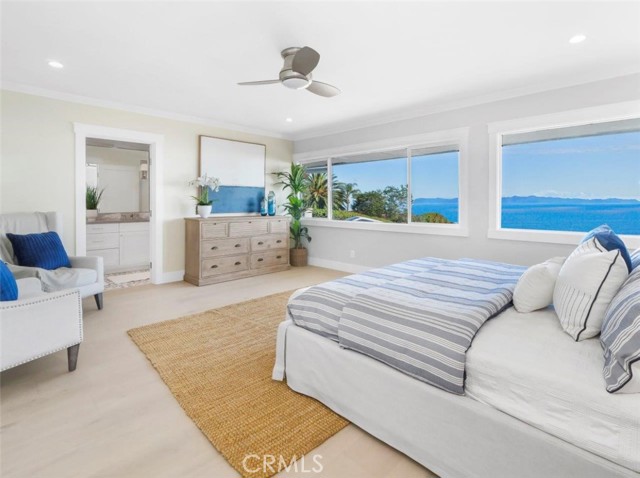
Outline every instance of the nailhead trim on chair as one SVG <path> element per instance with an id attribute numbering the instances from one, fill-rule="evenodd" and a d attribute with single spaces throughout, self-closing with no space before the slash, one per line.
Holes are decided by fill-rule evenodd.
<path id="1" fill-rule="evenodd" d="M 76 295 L 78 298 L 79 322 L 80 330 L 80 342 L 74 342 L 62 347 L 27 359 L 22 361 L 5 366 L 0 371 L 4 371 L 14 367 L 51 354 L 64 350 L 72 346 L 77 345 L 83 341 L 82 305 L 82 300 L 79 291 L 76 289 L 72 289 L 67 293 L 58 295 L 54 298 L 43 296 L 41 299 L 30 302 L 32 304 L 43 303 L 56 300 L 60 297 L 64 297 L 72 295 Z M 14 305 L 0 306 L 0 310 L 16 309 L 22 307 L 22 305 Z"/>

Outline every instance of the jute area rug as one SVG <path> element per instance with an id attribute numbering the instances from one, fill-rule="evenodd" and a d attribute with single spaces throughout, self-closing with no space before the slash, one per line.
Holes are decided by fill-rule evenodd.
<path id="1" fill-rule="evenodd" d="M 242 476 L 254 478 L 270 476 L 318 446 L 346 426 L 348 422 L 314 399 L 298 394 L 287 387 L 285 383 L 271 380 L 271 375 L 275 357 L 276 326 L 283 320 L 287 301 L 291 291 L 232 305 L 191 316 L 150 325 L 130 330 L 129 335 L 155 368 L 187 414 L 215 447 Z M 275 456 L 274 472 L 264 468 L 254 472 L 263 456 Z M 258 455 L 260 459 L 246 460 L 247 455 Z M 242 462 L 251 464 L 246 471 Z"/>

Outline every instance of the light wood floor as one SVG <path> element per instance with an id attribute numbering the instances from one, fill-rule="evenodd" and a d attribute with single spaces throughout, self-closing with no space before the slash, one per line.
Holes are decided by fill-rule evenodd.
<path id="1" fill-rule="evenodd" d="M 145 477 L 224 478 L 238 476 L 185 414 L 147 360 L 125 333 L 128 329 L 287 290 L 299 288 L 339 277 L 342 273 L 308 266 L 284 272 L 198 288 L 182 282 L 158 286 L 149 285 L 106 292 L 104 311 L 97 311 L 92 298 L 84 303 L 84 341 L 81 345 L 77 371 L 67 373 L 66 352 L 60 352 L 1 373 L 0 403 L 1 425 L 0 475 L 4 478 Z M 322 456 L 323 473 L 297 473 L 301 476 L 324 478 L 429 477 L 435 476 L 416 463 L 351 424 L 314 451 Z"/>

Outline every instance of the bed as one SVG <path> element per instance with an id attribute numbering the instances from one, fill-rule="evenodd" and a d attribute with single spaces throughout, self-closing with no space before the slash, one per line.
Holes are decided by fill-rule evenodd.
<path id="1" fill-rule="evenodd" d="M 467 352 L 463 395 L 412 376 L 367 355 L 341 346 L 335 338 L 295 324 L 290 311 L 278 330 L 277 350 L 273 378 L 287 381 L 290 388 L 320 401 L 355 424 L 443 477 L 636 477 L 640 475 L 640 396 L 636 394 L 610 394 L 605 391 L 602 375 L 602 351 L 596 339 L 577 343 L 561 330 L 553 308 L 522 315 L 507 307 L 481 326 Z M 356 284 L 348 295 L 359 294 L 359 281 L 372 282 L 371 287 L 380 287 L 375 275 L 389 273 L 385 268 L 348 278 L 347 284 Z M 309 289 L 301 289 L 292 296 L 291 302 L 307 293 Z M 348 289 L 342 281 L 337 288 L 342 293 Z M 434 267 L 432 262 L 417 267 Z"/>

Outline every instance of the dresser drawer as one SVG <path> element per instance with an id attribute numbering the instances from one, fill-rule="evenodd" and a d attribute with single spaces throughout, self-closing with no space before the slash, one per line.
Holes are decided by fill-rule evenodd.
<path id="1" fill-rule="evenodd" d="M 240 255 L 236 256 L 230 256 L 201 260 L 201 277 L 207 277 L 247 270 L 250 267 L 248 262 L 249 256 L 247 255 Z"/>
<path id="2" fill-rule="evenodd" d="M 288 244 L 286 235 L 267 235 L 265 236 L 260 236 L 251 238 L 251 248 L 252 252 L 265 251 L 263 250 L 276 249 L 287 248 Z"/>
<path id="3" fill-rule="evenodd" d="M 289 250 L 281 250 L 279 251 L 275 250 L 262 253 L 252 254 L 251 257 L 251 269 L 258 269 L 262 268 L 288 264 Z"/>
<path id="4" fill-rule="evenodd" d="M 248 236 L 264 234 L 268 233 L 268 222 L 263 220 L 259 220 L 257 221 L 251 221 L 233 222 L 229 223 L 229 236 L 232 237 Z"/>
<path id="5" fill-rule="evenodd" d="M 86 233 L 89 234 L 112 233 L 119 233 L 119 223 L 112 223 L 110 224 L 87 224 L 86 229 Z"/>
<path id="6" fill-rule="evenodd" d="M 227 255 L 245 253 L 249 252 L 249 238 L 237 238 L 233 239 L 222 239 L 207 241 L 202 241 L 201 246 L 201 257 L 204 258 L 214 257 Z"/>
<path id="7" fill-rule="evenodd" d="M 86 239 L 86 249 L 89 250 L 107 249 L 114 248 L 119 248 L 119 233 L 105 233 L 103 234 L 87 234 Z"/>
<path id="8" fill-rule="evenodd" d="M 212 239 L 226 237 L 227 235 L 227 224 L 218 222 L 206 222 L 201 224 L 201 239 Z"/>
<path id="9" fill-rule="evenodd" d="M 285 219 L 279 219 L 277 220 L 269 220 L 269 233 L 289 233 L 289 221 Z"/>

